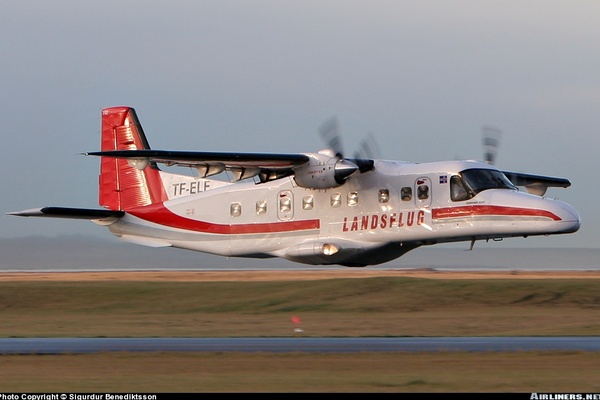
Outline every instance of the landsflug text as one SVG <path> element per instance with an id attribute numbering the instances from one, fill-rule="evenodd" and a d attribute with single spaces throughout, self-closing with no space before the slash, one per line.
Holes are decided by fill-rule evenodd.
<path id="1" fill-rule="evenodd" d="M 407 212 L 375 214 L 367 214 L 359 216 L 350 217 L 344 217 L 342 229 L 343 232 L 365 230 L 408 227 L 415 225 L 420 225 L 424 223 L 425 217 L 425 212 L 421 210 L 417 212 L 413 211 Z"/>

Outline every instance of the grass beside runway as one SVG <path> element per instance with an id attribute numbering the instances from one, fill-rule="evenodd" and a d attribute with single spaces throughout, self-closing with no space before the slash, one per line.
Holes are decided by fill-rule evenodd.
<path id="1" fill-rule="evenodd" d="M 579 335 L 598 336 L 600 332 L 600 279 L 507 279 L 481 280 L 398 278 L 375 278 L 256 282 L 138 282 L 134 281 L 0 282 L 0 337 L 146 337 L 169 336 L 211 337 L 252 336 L 456 336 Z M 81 355 L 0 355 L 0 391 L 5 392 L 250 392 L 420 392 L 599 392 L 600 358 L 597 353 L 565 352 L 448 353 L 283 354 L 205 353 L 112 353 Z"/>
<path id="2" fill-rule="evenodd" d="M 301 328 L 303 336 L 451 336 L 600 335 L 600 279 L 556 280 L 455 280 L 382 277 L 358 279 L 332 279 L 309 281 L 237 282 L 142 282 L 130 281 L 108 282 L 0 282 L 0 337 L 217 337 L 246 336 L 273 337 L 297 335 L 295 328 Z"/>
<path id="3" fill-rule="evenodd" d="M 597 353 L 575 352 L 440 353 L 364 353 L 360 354 L 250 353 L 106 353 L 82 355 L 0 356 L 0 391 L 7 393 L 47 392 L 52 393 L 121 393 L 266 392 L 345 392 L 349 393 L 372 392 L 449 392 L 598 393 L 600 370 L 600 358 Z"/>

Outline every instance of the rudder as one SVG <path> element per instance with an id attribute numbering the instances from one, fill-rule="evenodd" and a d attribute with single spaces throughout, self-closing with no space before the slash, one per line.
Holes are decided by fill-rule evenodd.
<path id="1" fill-rule="evenodd" d="M 109 157 L 102 157 L 101 161 L 99 183 L 99 202 L 101 206 L 113 210 L 127 210 L 168 200 L 161 180 L 159 170 L 153 163 L 142 169 L 136 168 L 128 161 L 124 159 Z M 102 110 L 101 151 L 122 150 L 133 150 L 150 149 L 150 147 L 134 109 L 129 107 L 110 107 Z"/>

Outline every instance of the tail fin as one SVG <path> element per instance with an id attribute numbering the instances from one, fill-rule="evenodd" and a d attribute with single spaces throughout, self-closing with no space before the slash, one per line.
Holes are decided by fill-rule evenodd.
<path id="1" fill-rule="evenodd" d="M 100 205 L 112 210 L 127 210 L 138 207 L 153 204 L 167 200 L 167 195 L 163 186 L 158 168 L 153 163 L 141 170 L 135 167 L 125 159 L 102 157 L 101 161 L 99 185 L 99 201 Z M 149 145 L 134 109 L 129 107 L 111 107 L 102 110 L 101 151 L 120 150 L 133 150 L 150 149 Z"/>

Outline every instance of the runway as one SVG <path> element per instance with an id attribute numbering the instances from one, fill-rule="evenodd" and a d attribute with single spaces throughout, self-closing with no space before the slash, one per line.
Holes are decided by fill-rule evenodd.
<path id="1" fill-rule="evenodd" d="M 79 354 L 103 352 L 268 352 L 276 353 L 291 352 L 320 353 L 391 352 L 410 352 L 455 351 L 478 352 L 551 351 L 600 351 L 600 336 L 588 337 L 419 337 L 381 338 L 377 337 L 349 338 L 309 338 L 301 337 L 279 338 L 4 338 L 0 339 L 0 354 Z"/>

